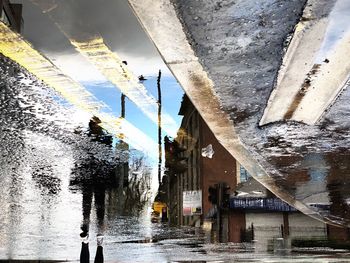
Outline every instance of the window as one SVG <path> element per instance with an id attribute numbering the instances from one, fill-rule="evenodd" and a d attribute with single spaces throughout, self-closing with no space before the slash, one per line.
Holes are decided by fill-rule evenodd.
<path id="1" fill-rule="evenodd" d="M 246 182 L 251 175 L 248 172 L 241 164 L 240 166 L 240 182 Z"/>
<path id="2" fill-rule="evenodd" d="M 10 22 L 7 15 L 6 14 L 5 10 L 3 9 L 2 8 L 0 20 L 6 24 L 6 25 L 10 25 Z"/>

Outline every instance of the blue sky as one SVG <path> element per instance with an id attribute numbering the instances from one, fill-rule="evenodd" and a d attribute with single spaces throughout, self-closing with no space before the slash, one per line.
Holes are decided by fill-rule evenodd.
<path id="1" fill-rule="evenodd" d="M 66 2 L 60 2 L 61 8 L 66 8 L 67 12 L 63 13 L 55 13 L 55 8 L 51 10 L 54 15 L 50 16 L 51 12 L 46 12 L 42 9 L 43 5 L 35 5 L 31 1 L 18 0 L 14 1 L 23 4 L 23 15 L 25 26 L 22 34 L 36 49 L 44 54 L 66 75 L 80 83 L 98 99 L 106 103 L 111 109 L 114 116 L 118 117 L 120 113 L 120 91 L 108 81 L 106 77 L 72 46 L 69 39 L 83 32 L 92 36 L 100 35 L 106 45 L 122 59 L 128 62 L 128 67 L 135 76 L 143 74 L 148 80 L 143 83 L 150 94 L 157 99 L 157 91 L 156 78 L 160 68 L 162 71 L 162 82 L 163 112 L 166 111 L 179 125 L 181 120 L 178 114 L 183 91 L 164 63 L 150 40 L 143 30 L 126 1 L 108 1 L 102 5 L 98 5 L 93 1 L 78 0 L 70 3 Z M 132 102 L 126 99 L 126 119 L 157 142 L 157 125 L 149 120 Z M 70 32 L 62 32 L 63 28 Z M 83 9 L 79 8 L 84 5 Z"/>
<path id="2" fill-rule="evenodd" d="M 175 120 L 179 128 L 182 117 L 178 115 L 179 110 L 183 94 L 183 90 L 182 89 L 173 76 L 167 74 L 162 76 L 161 80 L 162 100 L 162 110 L 167 112 Z M 110 108 L 112 114 L 117 117 L 120 116 L 121 110 L 121 104 L 120 99 L 121 95 L 120 91 L 108 82 L 85 82 L 83 84 L 89 92 L 91 92 L 97 99 L 106 103 Z M 157 124 L 153 122 L 140 111 L 136 105 L 126 98 L 126 120 L 127 120 L 150 137 L 157 143 L 158 135 Z M 142 83 L 153 97 L 157 98 L 157 76 L 146 76 L 147 80 Z M 163 130 L 163 137 L 167 135 Z"/>
<path id="3" fill-rule="evenodd" d="M 69 12 L 57 13 L 50 17 L 50 13 L 41 9 L 41 5 L 35 5 L 30 1 L 14 0 L 23 4 L 23 16 L 25 24 L 22 34 L 33 46 L 37 50 L 42 53 L 54 63 L 63 73 L 82 85 L 96 97 L 98 101 L 102 101 L 110 107 L 109 113 L 116 117 L 120 117 L 120 92 L 117 87 L 111 84 L 103 74 L 72 46 L 69 37 L 73 38 L 83 32 L 92 36 L 99 35 L 108 47 L 123 60 L 128 61 L 128 67 L 135 76 L 143 75 L 148 79 L 143 84 L 152 96 L 157 99 L 157 88 L 156 81 L 158 70 L 162 70 L 161 86 L 162 90 L 162 113 L 167 112 L 180 127 L 181 118 L 178 113 L 183 94 L 182 89 L 170 72 L 162 60 L 153 44 L 143 30 L 126 1 L 107 1 L 102 5 L 98 5 L 93 1 L 79 0 L 71 2 L 61 1 L 59 5 L 65 6 Z M 135 126 L 157 143 L 158 138 L 157 124 L 153 122 L 132 102 L 126 99 L 126 120 Z M 70 25 L 68 34 L 61 31 L 68 28 L 61 25 Z M 153 156 L 157 156 L 157 149 L 149 150 Z M 166 134 L 163 129 L 163 139 Z M 84 123 L 89 121 L 84 119 Z M 84 23 L 76 23 L 78 21 Z"/>

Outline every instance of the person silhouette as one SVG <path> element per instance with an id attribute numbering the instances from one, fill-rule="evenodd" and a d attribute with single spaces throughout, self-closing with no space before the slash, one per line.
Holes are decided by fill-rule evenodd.
<path id="1" fill-rule="evenodd" d="M 88 231 L 87 231 L 84 229 L 82 229 L 83 231 L 80 235 L 82 243 L 81 251 L 80 256 L 80 263 L 89 263 L 90 261 L 89 242 L 89 236 Z M 103 245 L 102 247 L 103 241 L 103 235 L 99 235 L 101 234 L 97 235 L 97 246 L 96 253 L 94 261 L 94 263 L 102 263 L 104 262 L 103 249 Z"/>
<path id="2" fill-rule="evenodd" d="M 96 212 L 97 240 L 97 247 L 95 259 L 95 263 L 101 263 L 104 261 L 102 244 L 103 242 L 103 234 L 105 230 L 105 205 L 106 191 L 116 188 L 116 164 L 110 160 L 99 159 L 94 153 L 88 151 L 88 155 L 77 162 L 72 170 L 72 175 L 69 186 L 72 191 L 79 191 L 82 195 L 82 215 L 83 217 L 81 229 L 82 231 L 80 235 L 82 243 L 80 257 L 80 263 L 88 263 L 90 259 L 89 244 L 89 235 L 90 217 L 93 204 Z M 105 146 L 112 151 L 112 137 L 103 130 L 100 125 L 101 121 L 99 118 L 95 116 L 91 118 L 87 135 L 91 138 L 91 142 L 95 142 Z"/>
<path id="3" fill-rule="evenodd" d="M 80 263 L 89 263 L 90 259 L 89 246 L 89 233 L 90 217 L 92 205 L 92 200 L 94 199 L 97 221 L 97 248 L 94 263 L 104 263 L 103 248 L 103 240 L 104 236 L 102 234 L 104 231 L 105 202 L 105 193 L 106 189 L 105 184 L 94 181 L 92 184 L 88 183 L 83 185 L 82 189 L 83 203 L 82 201 L 83 222 L 81 228 L 82 231 L 80 235 L 82 243 L 80 258 Z"/>

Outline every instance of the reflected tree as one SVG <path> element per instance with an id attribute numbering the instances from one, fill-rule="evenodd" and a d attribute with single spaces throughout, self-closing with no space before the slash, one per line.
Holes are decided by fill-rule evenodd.
<path id="1" fill-rule="evenodd" d="M 130 167 L 129 171 L 128 182 L 124 189 L 124 214 L 138 215 L 142 212 L 145 206 L 150 200 L 151 174 L 151 167 L 147 166 L 147 162 L 145 156 L 141 154 L 133 154 L 130 159 L 129 167 Z"/>

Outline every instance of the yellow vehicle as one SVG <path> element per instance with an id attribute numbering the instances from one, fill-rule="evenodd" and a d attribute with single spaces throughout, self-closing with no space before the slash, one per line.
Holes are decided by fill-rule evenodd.
<path id="1" fill-rule="evenodd" d="M 152 212 L 151 217 L 151 221 L 154 223 L 160 222 L 160 221 L 164 222 L 167 221 L 168 215 L 167 206 L 165 203 L 161 202 L 154 202 L 152 206 L 153 211 Z"/>

